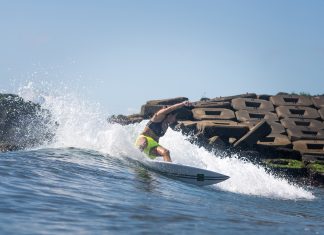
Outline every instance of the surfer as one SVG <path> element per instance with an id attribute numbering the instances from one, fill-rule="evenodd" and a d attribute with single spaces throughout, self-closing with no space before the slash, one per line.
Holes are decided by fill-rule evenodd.
<path id="1" fill-rule="evenodd" d="M 187 106 L 187 107 L 192 105 L 189 101 L 185 101 L 180 103 L 164 108 L 155 113 L 153 117 L 150 120 L 145 127 L 143 131 L 137 139 L 135 145 L 150 158 L 154 159 L 159 156 L 163 157 L 164 161 L 171 162 L 170 151 L 159 144 L 159 138 L 163 136 L 166 132 L 169 126 L 177 122 L 177 115 L 180 108 Z"/>

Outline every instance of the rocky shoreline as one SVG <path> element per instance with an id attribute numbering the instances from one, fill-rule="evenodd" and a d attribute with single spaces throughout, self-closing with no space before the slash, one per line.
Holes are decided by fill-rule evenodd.
<path id="1" fill-rule="evenodd" d="M 183 108 L 179 114 L 180 120 L 176 128 L 189 136 L 189 140 L 198 145 L 227 156 L 235 154 L 240 157 L 244 157 L 253 162 L 264 166 L 271 172 L 288 177 L 296 183 L 318 186 L 324 186 L 324 96 L 294 95 L 283 93 L 276 95 L 259 95 L 252 93 L 226 97 L 219 97 L 211 99 L 205 98 L 193 103 L 190 109 Z M 147 101 L 141 108 L 140 113 L 127 116 L 119 115 L 110 117 L 107 121 L 126 125 L 136 123 L 149 118 L 157 111 L 163 107 L 187 100 L 186 96 L 176 98 Z"/>

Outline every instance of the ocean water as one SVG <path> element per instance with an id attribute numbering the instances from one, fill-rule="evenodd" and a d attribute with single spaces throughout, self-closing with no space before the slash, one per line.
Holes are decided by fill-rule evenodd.
<path id="1" fill-rule="evenodd" d="M 74 95 L 49 94 L 38 90 L 29 85 L 19 90 L 19 94 L 26 99 L 40 102 L 44 108 L 51 110 L 53 117 L 59 124 L 53 143 L 23 151 L 0 153 L 0 234 L 324 234 L 324 190 L 291 183 L 286 179 L 272 174 L 262 167 L 235 156 L 224 157 L 218 152 L 211 153 L 190 143 L 185 135 L 170 129 L 160 143 L 170 149 L 174 162 L 212 170 L 230 176 L 230 179 L 216 185 L 200 187 L 173 180 L 143 168 L 129 159 L 142 160 L 144 156 L 133 146 L 135 138 L 145 125 L 145 122 L 127 126 L 106 123 L 106 115 L 101 113 L 100 106 L 85 101 Z"/>

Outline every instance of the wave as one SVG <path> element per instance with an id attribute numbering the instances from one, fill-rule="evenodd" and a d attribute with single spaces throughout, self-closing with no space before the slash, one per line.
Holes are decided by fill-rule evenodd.
<path id="1" fill-rule="evenodd" d="M 59 148 L 72 147 L 90 149 L 107 154 L 116 158 L 131 157 L 138 159 L 143 157 L 142 153 L 135 148 L 133 144 L 137 136 L 145 126 L 146 122 L 125 126 L 108 123 L 106 119 L 108 115 L 102 112 L 100 108 L 100 104 L 87 101 L 74 92 L 64 90 L 61 94 L 59 90 L 50 91 L 49 89 L 45 92 L 40 88 L 35 88 L 34 84 L 29 83 L 18 90 L 18 94 L 27 100 L 40 103 L 42 107 L 50 110 L 55 120 L 59 125 L 56 131 L 55 140 L 49 147 Z M 291 183 L 286 179 L 278 177 L 268 172 L 263 167 L 241 159 L 234 155 L 230 157 L 225 157 L 208 151 L 189 142 L 185 136 L 178 132 L 169 129 L 164 137 L 162 138 L 160 143 L 171 151 L 173 162 L 202 168 L 215 171 L 230 176 L 230 179 L 214 186 L 211 186 L 221 190 L 241 194 L 258 196 L 270 198 L 295 200 L 302 199 L 311 200 L 315 198 L 311 191 L 295 185 Z"/>

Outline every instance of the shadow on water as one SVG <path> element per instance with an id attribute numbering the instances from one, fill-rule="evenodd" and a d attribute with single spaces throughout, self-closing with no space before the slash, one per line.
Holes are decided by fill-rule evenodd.
<path id="1" fill-rule="evenodd" d="M 135 187 L 140 190 L 142 190 L 146 192 L 153 192 L 156 188 L 158 182 L 152 177 L 148 170 L 147 170 L 143 168 L 136 168 L 134 169 L 135 175 Z"/>

